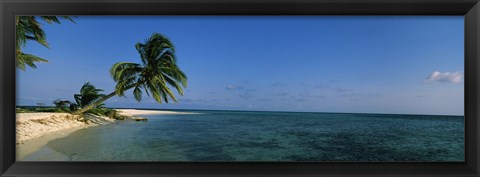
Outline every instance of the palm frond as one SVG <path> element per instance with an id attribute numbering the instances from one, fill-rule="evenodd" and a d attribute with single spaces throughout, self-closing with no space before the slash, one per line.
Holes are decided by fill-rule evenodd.
<path id="1" fill-rule="evenodd" d="M 115 90 L 115 94 L 123 97 L 126 90 L 133 88 L 133 95 L 137 101 L 141 101 L 144 92 L 148 96 L 152 96 L 156 102 L 160 103 L 164 102 L 168 103 L 169 100 L 178 101 L 173 91 L 174 88 L 180 96 L 184 94 L 183 88 L 187 87 L 187 77 L 178 67 L 173 43 L 166 37 L 158 33 L 154 33 L 142 43 L 135 44 L 135 47 L 140 56 L 141 64 L 126 62 L 120 62 L 113 65 L 110 70 L 110 75 L 116 83 Z"/>
<path id="2" fill-rule="evenodd" d="M 35 69 L 36 67 L 35 62 L 48 62 L 48 60 L 42 58 L 34 55 L 22 53 L 18 53 L 20 54 L 17 54 L 16 63 L 16 67 L 23 71 L 25 70 L 27 65 L 30 67 Z"/>
<path id="3" fill-rule="evenodd" d="M 142 97 L 142 91 L 140 87 L 138 86 L 134 88 L 133 93 L 134 96 L 137 101 L 141 101 Z"/>
<path id="4" fill-rule="evenodd" d="M 103 91 L 102 89 L 98 89 L 93 85 L 88 82 L 87 82 L 82 85 L 82 86 L 80 90 L 80 94 L 76 94 L 75 93 L 74 98 L 76 102 L 79 107 L 84 107 L 93 103 L 99 100 L 105 96 L 105 94 L 103 94 L 99 93 Z"/>
<path id="5" fill-rule="evenodd" d="M 115 81 L 117 82 L 121 80 L 126 77 L 131 77 L 138 74 L 142 71 L 142 66 L 136 63 L 126 62 L 118 62 L 112 66 L 110 70 L 110 74 L 114 80 Z"/>
<path id="6" fill-rule="evenodd" d="M 40 16 L 41 19 L 50 24 L 57 23 L 57 24 L 61 24 L 61 20 L 60 22 L 59 17 L 61 18 L 69 21 L 75 23 L 75 22 L 72 17 L 68 16 Z M 72 16 L 75 17 L 77 16 Z"/>
<path id="7" fill-rule="evenodd" d="M 167 94 L 174 102 L 178 102 L 178 101 L 173 93 L 170 88 L 165 85 L 160 85 L 158 86 L 162 89 L 160 89 L 162 92 L 163 93 L 165 102 L 168 103 L 168 99 Z"/>
<path id="8" fill-rule="evenodd" d="M 162 103 L 162 98 L 160 94 L 160 92 L 157 87 L 157 86 L 153 84 L 149 81 L 146 81 L 145 85 L 151 93 L 155 101 L 159 103 Z"/>
<path id="9" fill-rule="evenodd" d="M 16 51 L 17 57 L 16 61 L 17 63 L 17 67 L 21 70 L 25 70 L 27 65 L 32 68 L 36 68 L 35 62 L 44 62 L 48 61 L 44 59 L 30 60 L 24 56 L 22 58 L 22 49 L 20 48 L 25 47 L 28 40 L 35 41 L 49 49 L 49 45 L 46 39 L 46 35 L 43 29 L 41 28 L 42 26 L 37 20 L 36 16 L 15 16 L 16 28 Z M 41 19 L 50 24 L 55 23 L 60 24 L 60 20 L 55 16 L 40 16 Z M 59 16 L 61 18 L 74 22 L 72 18 L 68 16 Z"/>
<path id="10" fill-rule="evenodd" d="M 174 80 L 168 76 L 164 77 L 166 81 L 168 84 L 169 85 L 172 87 L 173 87 L 177 90 L 178 94 L 183 95 L 184 93 L 182 88 L 180 84 L 179 84 Z"/>

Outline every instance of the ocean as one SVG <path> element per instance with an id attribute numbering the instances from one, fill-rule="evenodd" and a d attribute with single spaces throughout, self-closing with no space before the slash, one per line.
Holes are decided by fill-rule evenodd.
<path id="1" fill-rule="evenodd" d="M 189 111 L 185 112 L 194 112 L 199 114 L 144 115 L 139 117 L 148 117 L 148 122 L 142 122 L 127 120 L 112 124 L 79 130 L 65 137 L 49 141 L 46 146 L 50 149 L 66 156 L 71 161 L 227 161 L 367 161 L 412 161 L 419 162 L 430 161 L 441 162 L 464 161 L 464 116 L 409 115 L 379 114 L 325 113 L 265 112 L 229 111 Z"/>

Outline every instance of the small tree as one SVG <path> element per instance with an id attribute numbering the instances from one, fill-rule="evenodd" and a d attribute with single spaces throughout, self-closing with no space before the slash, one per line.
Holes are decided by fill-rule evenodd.
<path id="1" fill-rule="evenodd" d="M 93 85 L 88 82 L 86 82 L 81 88 L 79 94 L 75 94 L 74 97 L 76 103 L 74 104 L 70 104 L 70 110 L 74 111 L 75 110 L 79 109 L 96 101 L 105 96 L 105 94 L 103 94 L 99 93 L 104 91 L 102 89 L 98 89 Z M 104 104 L 99 104 L 101 105 L 96 106 L 96 108 L 104 107 Z"/>
<path id="2" fill-rule="evenodd" d="M 64 109 L 68 107 L 71 103 L 71 102 L 67 100 L 62 100 L 58 99 L 54 101 L 53 104 L 58 108 Z"/>

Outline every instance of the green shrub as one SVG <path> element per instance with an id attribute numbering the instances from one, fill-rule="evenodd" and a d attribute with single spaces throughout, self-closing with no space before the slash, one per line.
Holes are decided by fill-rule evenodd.
<path id="1" fill-rule="evenodd" d="M 117 115 L 117 111 L 112 109 L 110 109 L 105 112 L 105 116 L 109 117 L 110 118 L 115 118 L 119 115 Z"/>
<path id="2" fill-rule="evenodd" d="M 105 110 L 102 108 L 93 108 L 84 113 L 90 113 L 98 115 L 105 115 L 106 110 Z"/>
<path id="3" fill-rule="evenodd" d="M 54 112 L 65 113 L 69 113 L 69 112 L 68 108 L 64 108 L 48 107 L 16 107 L 16 112 L 19 113 L 25 113 L 42 112 Z"/>
<path id="4" fill-rule="evenodd" d="M 16 107 L 16 113 L 29 113 L 33 111 L 31 110 L 26 108 Z"/>
<path id="5" fill-rule="evenodd" d="M 103 116 L 106 116 L 110 118 L 115 118 L 115 119 L 120 115 L 118 115 L 116 110 L 108 108 L 93 108 L 89 110 L 85 113 L 90 113 Z"/>

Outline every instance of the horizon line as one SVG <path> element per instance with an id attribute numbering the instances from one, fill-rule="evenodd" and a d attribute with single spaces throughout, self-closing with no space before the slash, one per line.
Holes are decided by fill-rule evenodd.
<path id="1" fill-rule="evenodd" d="M 318 113 L 339 114 L 365 114 L 396 115 L 419 115 L 440 116 L 461 116 L 465 117 L 465 115 L 447 114 L 429 114 L 423 113 L 425 114 L 419 113 L 393 113 L 371 112 L 333 112 L 325 111 L 321 112 L 309 111 L 282 111 L 276 110 L 278 111 L 266 110 L 250 110 L 236 109 L 238 110 L 232 109 L 216 109 L 218 110 L 212 109 L 191 109 L 193 108 L 187 109 L 181 109 L 169 108 L 171 109 L 165 108 L 145 108 L 125 107 L 107 107 L 105 108 L 118 109 L 127 109 L 148 110 L 167 110 L 180 111 L 184 110 L 203 111 L 226 111 L 247 112 L 271 112 L 292 113 Z M 16 107 L 38 107 L 40 106 L 32 105 L 16 105 Z M 44 106 L 47 107 L 56 107 L 54 106 Z"/>

